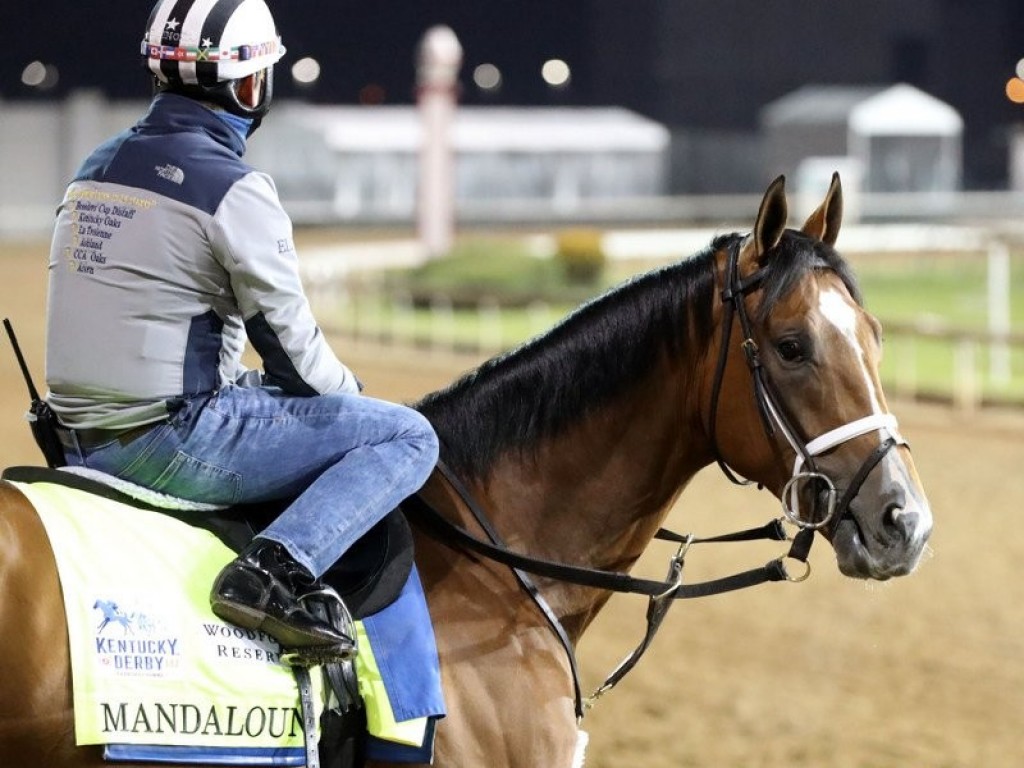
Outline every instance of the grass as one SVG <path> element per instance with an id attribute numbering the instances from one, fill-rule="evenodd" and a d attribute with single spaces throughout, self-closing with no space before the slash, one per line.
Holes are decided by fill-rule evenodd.
<path id="1" fill-rule="evenodd" d="M 983 255 L 886 254 L 856 255 L 850 258 L 861 281 L 867 307 L 881 319 L 886 329 L 886 347 L 882 367 L 883 380 L 889 392 L 919 390 L 947 398 L 953 392 L 958 360 L 973 354 L 973 385 L 987 399 L 1024 404 L 1024 347 L 1013 348 L 1010 357 L 1011 377 L 1003 384 L 989 377 L 990 352 L 980 346 L 972 351 L 952 340 L 915 337 L 899 332 L 899 324 L 926 321 L 976 331 L 987 329 L 986 260 Z M 408 302 L 395 305 L 372 294 L 349 293 L 350 301 L 317 302 L 317 314 L 323 325 L 372 337 L 426 346 L 437 340 L 450 346 L 493 353 L 510 347 L 547 330 L 579 302 L 529 303 L 516 309 L 473 311 L 416 309 Z M 1012 255 L 1010 288 L 1012 329 L 1015 334 L 1024 334 L 1024 253 L 1017 251 Z M 48 246 L 42 241 L 4 243 L 7 262 L 38 259 Z M 641 267 L 631 262 L 610 262 L 604 285 L 624 279 Z M 338 231 L 302 232 L 304 244 L 338 242 Z M 359 232 L 352 236 L 362 239 L 393 239 L 395 232 Z M 501 249 L 488 254 L 489 258 L 501 260 Z M 514 251 L 522 246 L 499 246 Z"/>
<path id="2" fill-rule="evenodd" d="M 1001 382 L 990 377 L 990 352 L 985 346 L 946 338 L 927 338 L 905 332 L 901 327 L 914 324 L 982 332 L 987 329 L 987 264 L 983 255 L 878 255 L 853 258 L 868 309 L 881 319 L 886 330 L 885 354 L 881 371 L 887 389 L 922 393 L 927 396 L 950 398 L 955 389 L 994 401 L 1024 402 L 1024 346 L 1010 350 L 1010 379 Z M 524 265 L 520 253 L 506 245 L 489 256 L 509 263 L 505 268 L 518 281 L 516 290 L 523 296 L 548 296 L 547 301 L 520 301 L 517 306 L 499 308 L 486 300 L 488 275 L 476 274 L 469 263 L 471 277 L 453 305 L 438 304 L 429 309 L 407 297 L 395 303 L 376 293 L 352 294 L 346 306 L 317 308 L 325 324 L 374 338 L 426 346 L 434 344 L 489 353 L 507 349 L 549 329 L 584 297 L 561 302 L 550 300 L 550 264 Z M 1016 253 L 1011 264 L 1011 320 L 1014 333 L 1024 333 L 1024 254 Z M 606 284 L 630 276 L 629 264 L 617 263 L 606 276 Z M 466 295 L 485 299 L 481 309 L 461 309 Z M 453 277 L 445 273 L 436 286 L 440 294 Z"/>
<path id="3" fill-rule="evenodd" d="M 872 313 L 887 322 L 916 322 L 924 319 L 941 322 L 949 326 L 980 331 L 987 328 L 987 261 L 983 255 L 964 254 L 959 256 L 902 256 L 889 258 L 882 255 L 861 258 L 853 261 L 865 298 L 865 304 Z M 1018 253 L 1011 258 L 1011 325 L 1019 332 L 1024 330 L 1024 254 Z"/>
<path id="4" fill-rule="evenodd" d="M 572 267 L 579 267 L 558 254 L 539 252 L 522 238 L 467 238 L 457 243 L 450 255 L 410 269 L 392 270 L 384 274 L 384 283 L 390 292 L 408 295 L 415 305 L 427 305 L 437 296 L 444 296 L 456 306 L 474 308 L 483 300 L 498 302 L 504 308 L 528 306 L 539 301 L 564 304 L 574 304 L 585 300 L 599 290 L 601 266 L 595 266 L 591 280 L 573 280 Z"/>
<path id="5" fill-rule="evenodd" d="M 1004 379 L 992 374 L 1001 367 L 999 353 L 976 341 L 978 335 L 988 330 L 987 259 L 982 255 L 964 254 L 959 256 L 933 255 L 887 257 L 874 255 L 854 262 L 868 309 L 882 320 L 887 344 L 881 372 L 885 383 L 902 390 L 947 397 L 958 387 L 964 397 L 973 392 L 978 396 L 994 401 L 1024 402 L 1024 346 L 1011 347 L 1008 353 L 1009 377 Z M 1011 333 L 1024 333 L 1024 254 L 1016 252 L 1011 259 L 1009 284 Z M 908 324 L 933 330 L 934 336 L 929 337 L 903 331 Z"/>
<path id="6" fill-rule="evenodd" d="M 525 306 L 505 308 L 484 304 L 478 308 L 456 308 L 439 301 L 430 307 L 417 306 L 410 301 L 396 301 L 380 293 L 352 294 L 348 303 L 330 310 L 317 307 L 317 314 L 326 327 L 343 329 L 356 335 L 373 338 L 386 342 L 399 342 L 423 347 L 437 345 L 458 349 L 494 353 L 507 349 L 548 330 L 572 309 L 572 305 L 538 302 Z"/>

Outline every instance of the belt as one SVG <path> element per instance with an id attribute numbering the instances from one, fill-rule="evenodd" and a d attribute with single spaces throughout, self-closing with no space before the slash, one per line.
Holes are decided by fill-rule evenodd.
<path id="1" fill-rule="evenodd" d="M 93 428 L 78 429 L 62 428 L 57 429 L 61 444 L 67 450 L 75 450 L 77 440 L 77 447 L 84 451 L 88 451 L 111 442 L 117 440 L 123 445 L 144 434 L 154 427 L 165 422 L 153 422 L 142 425 L 125 429 Z"/>

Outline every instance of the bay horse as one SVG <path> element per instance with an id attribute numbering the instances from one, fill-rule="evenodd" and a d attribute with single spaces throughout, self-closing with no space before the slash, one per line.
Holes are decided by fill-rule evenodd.
<path id="1" fill-rule="evenodd" d="M 783 511 L 806 535 L 818 531 L 832 544 L 841 572 L 855 578 L 887 579 L 912 572 L 926 545 L 933 519 L 911 456 L 888 409 L 878 377 L 880 326 L 864 309 L 851 270 L 834 248 L 842 218 L 842 191 L 836 175 L 827 194 L 800 230 L 786 228 L 787 206 L 782 176 L 767 188 L 750 234 L 722 235 L 695 256 L 645 274 L 583 305 L 546 334 L 481 366 L 417 404 L 439 433 L 446 472 L 434 472 L 418 497 L 454 525 L 480 539 L 493 532 L 510 552 L 624 575 L 636 562 L 694 473 L 717 461 L 729 475 L 760 484 L 782 500 Z M 567 768 L 577 762 L 578 706 L 571 650 L 611 594 L 608 590 L 543 576 L 533 580 L 541 602 L 524 590 L 514 569 L 416 527 L 416 559 L 435 627 L 449 714 L 437 727 L 435 765 L 449 767 Z M 3 483 L 0 494 L 0 765 L 15 767 L 94 768 L 102 764 L 98 749 L 74 746 L 67 635 L 60 587 L 47 538 L 32 507 L 14 487 Z"/>

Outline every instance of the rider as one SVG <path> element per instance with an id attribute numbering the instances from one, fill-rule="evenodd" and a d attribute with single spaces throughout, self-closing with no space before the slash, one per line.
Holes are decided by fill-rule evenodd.
<path id="1" fill-rule="evenodd" d="M 285 52 L 265 0 L 158 0 L 150 15 L 141 51 L 156 90 L 147 114 L 133 127 L 96 148 L 77 171 L 58 210 L 49 263 L 47 350 L 47 401 L 58 415 L 68 463 L 99 470 L 150 488 L 194 501 L 222 504 L 294 499 L 216 579 L 211 592 L 212 610 L 223 619 L 250 629 L 262 628 L 287 648 L 346 656 L 353 640 L 309 611 L 301 599 L 347 548 L 426 479 L 437 460 L 437 438 L 428 422 L 411 408 L 362 396 L 357 378 L 333 353 L 315 321 L 300 282 L 290 220 L 280 204 L 272 179 L 241 162 L 247 140 L 271 106 L 274 65 Z M 241 357 L 246 337 L 261 358 L 264 372 L 243 369 Z"/>

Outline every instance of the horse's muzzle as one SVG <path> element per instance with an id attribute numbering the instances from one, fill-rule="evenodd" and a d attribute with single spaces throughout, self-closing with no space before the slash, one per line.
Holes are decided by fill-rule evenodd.
<path id="1" fill-rule="evenodd" d="M 878 526 L 864 527 L 856 513 L 846 517 L 836 526 L 832 541 L 840 571 L 846 576 L 863 579 L 886 580 L 913 572 L 925 551 L 931 531 L 931 516 L 927 509 L 917 509 L 916 505 L 909 508 L 891 508 L 885 511 Z"/>

